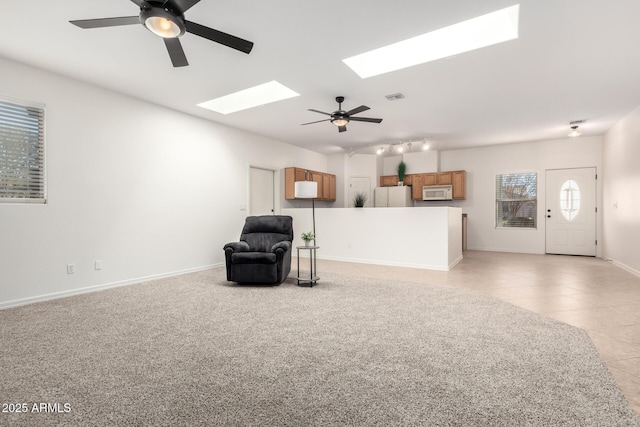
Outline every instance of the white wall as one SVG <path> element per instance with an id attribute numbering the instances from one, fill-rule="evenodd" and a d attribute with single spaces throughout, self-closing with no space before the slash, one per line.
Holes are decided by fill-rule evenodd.
<path id="1" fill-rule="evenodd" d="M 640 240 L 640 106 L 617 124 L 605 135 L 603 152 L 604 162 L 604 177 L 603 181 L 604 191 L 603 209 L 605 242 L 604 249 L 604 257 L 612 259 L 616 263 L 640 276 L 640 250 L 637 245 Z"/>
<path id="2" fill-rule="evenodd" d="M 378 177 L 376 173 L 378 156 L 374 154 L 356 154 L 349 156 L 346 154 L 336 154 L 329 156 L 328 161 L 329 173 L 336 174 L 336 201 L 328 207 L 344 208 L 353 207 L 352 197 L 350 197 L 350 178 L 369 178 L 370 182 L 369 198 L 364 206 L 368 206 L 372 205 L 373 197 L 373 188 L 377 187 Z M 308 204 L 303 207 L 309 207 Z M 327 207 L 321 205 L 316 206 Z"/>
<path id="3" fill-rule="evenodd" d="M 223 244 L 239 237 L 246 213 L 239 206 L 248 204 L 248 169 L 251 164 L 276 168 L 299 166 L 319 170 L 327 170 L 326 156 L 166 109 L 54 74 L 0 58 L 0 95 L 46 104 L 46 148 L 48 203 L 44 205 L 0 204 L 0 308 L 32 301 L 46 295 L 62 295 L 89 288 L 130 282 L 202 268 L 223 263 Z M 76 274 L 65 274 L 68 262 L 76 265 Z M 103 270 L 94 271 L 94 260 L 103 260 Z"/>
<path id="4" fill-rule="evenodd" d="M 438 151 L 428 150 L 427 151 L 407 152 L 402 155 L 402 159 L 406 165 L 406 173 L 409 174 L 420 173 L 439 172 L 439 155 Z"/>
<path id="5" fill-rule="evenodd" d="M 398 165 L 403 159 L 402 155 L 394 155 L 392 156 L 383 157 L 382 162 L 382 169 L 379 175 L 383 176 L 396 175 L 398 174 Z M 408 170 L 407 173 L 411 173 Z"/>
<path id="6" fill-rule="evenodd" d="M 602 137 L 581 137 L 526 143 L 511 144 L 471 149 L 440 151 L 440 165 L 442 171 L 457 170 L 466 170 L 466 200 L 449 202 L 418 202 L 417 206 L 444 204 L 462 207 L 464 212 L 468 214 L 468 250 L 480 250 L 531 253 L 545 253 L 545 170 L 552 169 L 587 167 L 596 167 L 599 174 L 602 170 Z M 495 177 L 497 173 L 538 172 L 538 193 L 537 230 L 495 229 Z M 598 219 L 597 230 L 598 240 L 602 242 L 602 215 Z M 602 187 L 600 179 L 598 185 L 598 209 L 602 206 Z M 602 255 L 600 246 L 597 255 Z"/>

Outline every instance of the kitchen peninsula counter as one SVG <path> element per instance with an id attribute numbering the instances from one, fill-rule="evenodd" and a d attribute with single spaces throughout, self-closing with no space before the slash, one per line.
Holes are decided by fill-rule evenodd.
<path id="1" fill-rule="evenodd" d="M 323 259 L 448 271 L 462 260 L 462 209 L 455 207 L 399 207 L 395 208 L 315 208 L 317 243 L 321 248 L 316 257 Z M 312 230 L 312 210 L 306 208 L 282 209 L 281 214 L 293 216 L 294 236 L 294 246 L 302 243 L 300 233 Z"/>

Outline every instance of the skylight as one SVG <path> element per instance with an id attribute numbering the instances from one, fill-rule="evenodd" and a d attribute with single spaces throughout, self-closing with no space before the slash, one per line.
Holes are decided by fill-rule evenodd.
<path id="1" fill-rule="evenodd" d="M 198 104 L 198 106 L 204 108 L 223 114 L 228 114 L 266 104 L 298 96 L 299 94 L 276 81 L 272 81 L 267 83 L 233 93 L 211 100 Z"/>
<path id="2" fill-rule="evenodd" d="M 474 18 L 418 36 L 342 60 L 348 66 L 362 78 L 366 78 L 451 56 L 518 38 L 518 28 L 519 4 Z"/>

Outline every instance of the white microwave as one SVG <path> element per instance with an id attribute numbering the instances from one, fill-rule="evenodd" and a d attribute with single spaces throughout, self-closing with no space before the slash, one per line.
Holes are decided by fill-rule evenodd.
<path id="1" fill-rule="evenodd" d="M 426 201 L 441 200 L 452 200 L 452 185 L 431 185 L 429 186 L 423 186 L 422 190 L 423 194 L 422 200 Z"/>

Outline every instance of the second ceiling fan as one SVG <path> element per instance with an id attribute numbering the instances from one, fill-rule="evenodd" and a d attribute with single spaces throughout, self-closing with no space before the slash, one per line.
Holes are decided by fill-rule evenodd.
<path id="1" fill-rule="evenodd" d="M 336 97 L 336 101 L 339 105 L 339 109 L 332 113 L 328 113 L 313 109 L 307 109 L 310 111 L 320 113 L 331 117 L 327 119 L 301 124 L 306 125 L 322 122 L 329 121 L 338 127 L 339 132 L 343 132 L 347 131 L 346 125 L 351 121 L 357 121 L 373 123 L 381 123 L 382 119 L 377 118 L 359 117 L 353 117 L 353 115 L 357 114 L 370 109 L 368 106 L 362 105 L 353 109 L 348 111 L 342 110 L 341 105 L 345 98 L 341 96 Z"/>

